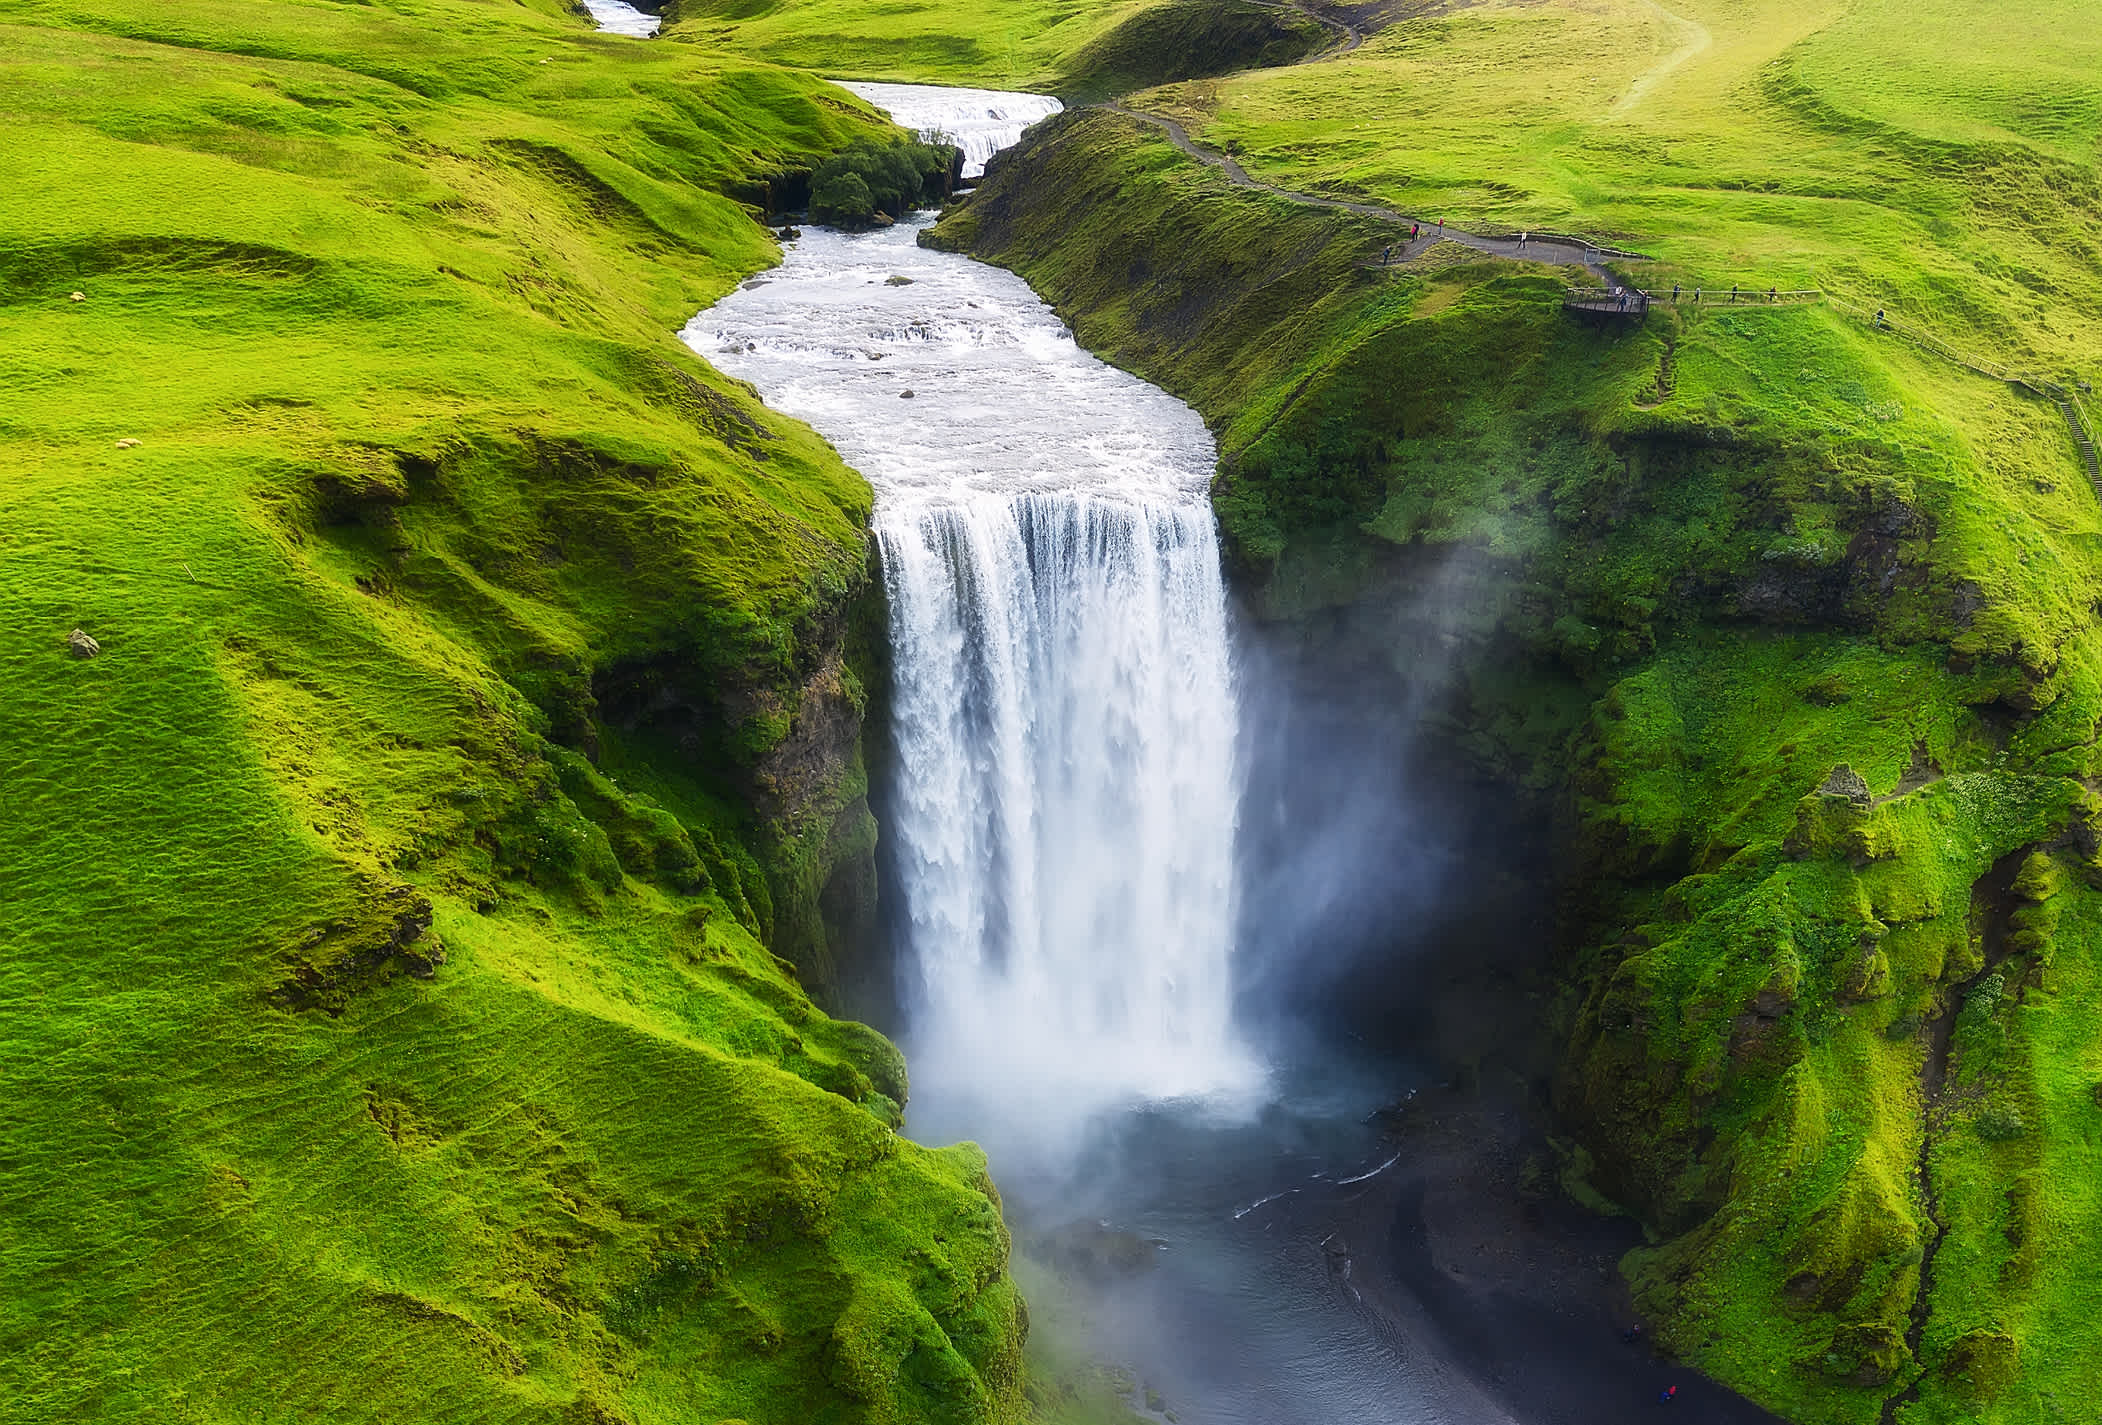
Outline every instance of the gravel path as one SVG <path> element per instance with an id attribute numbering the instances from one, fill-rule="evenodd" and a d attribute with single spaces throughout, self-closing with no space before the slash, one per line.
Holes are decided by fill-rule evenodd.
<path id="1" fill-rule="evenodd" d="M 1438 224 L 1384 205 L 1329 198 L 1290 190 L 1251 177 L 1233 157 L 1197 144 L 1179 122 L 1113 101 L 1101 107 L 1161 130 L 1180 151 L 1222 173 L 1234 186 L 1264 191 L 1296 203 L 1342 211 L 1397 224 L 1419 223 L 1422 232 L 1414 241 L 1395 244 L 1392 261 L 1402 264 L 1420 256 L 1438 241 L 1453 242 L 1496 258 L 1556 265 L 1579 265 L 1609 287 L 1618 283 L 1604 265 L 1607 259 L 1648 260 L 1647 255 L 1561 235 L 1535 236 L 1523 241 L 1514 236 L 1485 236 Z"/>

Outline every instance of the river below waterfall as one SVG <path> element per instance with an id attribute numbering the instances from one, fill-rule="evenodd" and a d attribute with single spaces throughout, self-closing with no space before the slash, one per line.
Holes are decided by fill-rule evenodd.
<path id="1" fill-rule="evenodd" d="M 1723 1394 L 1617 1340 L 1610 1265 L 1631 1234 L 1521 1193 L 1524 1115 L 1478 1085 L 1461 1092 L 1337 1034 L 1252 1032 L 1236 940 L 1291 941 L 1274 916 L 1244 914 L 1242 825 L 1251 735 L 1207 491 L 1216 453 L 1200 419 L 1174 398 L 1090 356 L 1018 276 L 916 244 L 924 217 L 860 235 L 815 229 L 682 333 L 695 351 L 823 433 L 872 484 L 891 631 L 890 785 L 879 793 L 913 1092 L 907 1131 L 928 1142 L 972 1138 L 986 1145 L 1025 1253 L 1058 1266 L 1086 1309 L 1091 1350 L 1128 1368 L 1183 1425 L 1613 1421 L 1675 1382 L 1703 1421 L 1756 1419 Z M 1034 98 L 887 86 L 870 93 L 922 131 L 1046 111 Z"/>

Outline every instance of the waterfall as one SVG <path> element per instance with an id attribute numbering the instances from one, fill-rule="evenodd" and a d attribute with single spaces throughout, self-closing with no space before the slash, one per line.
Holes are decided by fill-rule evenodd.
<path id="1" fill-rule="evenodd" d="M 885 833 L 909 935 L 903 975 L 916 1103 L 955 1106 L 943 1127 L 980 1136 L 1017 1123 L 1075 1125 L 1104 1109 L 1164 1099 L 1239 1097 L 1261 1079 L 1232 1022 L 1237 711 L 1227 612 L 1208 490 L 1215 450 L 1199 418 L 1181 402 L 1082 351 L 1053 313 L 1012 273 L 915 245 L 922 218 L 871 234 L 809 229 L 783 261 L 689 323 L 684 339 L 721 369 L 754 382 L 770 405 L 811 422 L 870 482 L 890 619 L 893 753 Z"/>
<path id="2" fill-rule="evenodd" d="M 963 151 L 963 177 L 981 176 L 991 155 L 1017 142 L 1027 126 L 1062 110 L 1060 100 L 1047 96 L 980 90 L 869 82 L 842 82 L 842 86 L 890 114 L 899 125 L 915 130 L 924 141 L 952 143 Z"/>
<path id="3" fill-rule="evenodd" d="M 1226 962 L 1232 918 L 1235 716 L 1223 594 L 1211 514 L 1204 502 L 1063 491 L 980 495 L 930 506 L 896 501 L 878 519 L 892 637 L 896 778 L 892 810 L 928 1034 L 917 1035 L 922 1074 L 996 1081 L 1010 1102 L 1040 1086 L 1091 1104 L 1212 1094 L 1238 1073 Z"/>

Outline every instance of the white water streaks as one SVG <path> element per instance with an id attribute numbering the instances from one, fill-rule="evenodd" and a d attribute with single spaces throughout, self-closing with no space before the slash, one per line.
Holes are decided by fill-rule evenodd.
<path id="1" fill-rule="evenodd" d="M 659 32 L 660 20 L 658 16 L 644 12 L 620 0 L 582 0 L 583 7 L 602 31 L 638 38 L 652 38 Z"/>
<path id="2" fill-rule="evenodd" d="M 841 81 L 841 86 L 888 113 L 901 126 L 915 130 L 924 141 L 952 143 L 963 151 L 963 177 L 981 176 L 990 156 L 1018 142 L 1026 127 L 1062 110 L 1062 104 L 1055 97 L 972 89 L 886 83 Z"/>
<path id="3" fill-rule="evenodd" d="M 1229 949 L 1233 918 L 1236 702 L 1215 530 L 1206 494 L 1215 456 L 1199 417 L 1172 397 L 1088 355 L 1017 276 L 916 246 L 918 220 L 865 236 L 810 229 L 782 264 L 690 322 L 684 339 L 719 368 L 754 382 L 771 406 L 809 421 L 871 480 L 889 605 L 895 765 L 888 832 L 910 926 L 910 1035 L 918 1102 L 954 1104 L 957 1128 L 982 1138 L 1005 1122 L 1033 1123 L 1043 1143 L 1102 1109 L 1164 1098 L 1238 1102 L 1261 1078 L 1232 1029 Z"/>

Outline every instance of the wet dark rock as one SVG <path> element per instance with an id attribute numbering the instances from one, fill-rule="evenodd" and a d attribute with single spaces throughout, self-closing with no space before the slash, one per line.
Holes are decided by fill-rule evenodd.
<path id="1" fill-rule="evenodd" d="M 1818 788 L 1820 795 L 1841 798 L 1859 808 L 1866 809 L 1872 804 L 1872 795 L 1864 778 L 1847 764 L 1841 763 L 1834 767 Z"/>
<path id="2" fill-rule="evenodd" d="M 1102 1282 L 1128 1278 L 1150 1270 L 1156 1265 L 1159 1243 L 1102 1222 L 1075 1222 L 1045 1233 L 1035 1245 L 1036 1253 L 1061 1270 L 1092 1281 Z"/>

